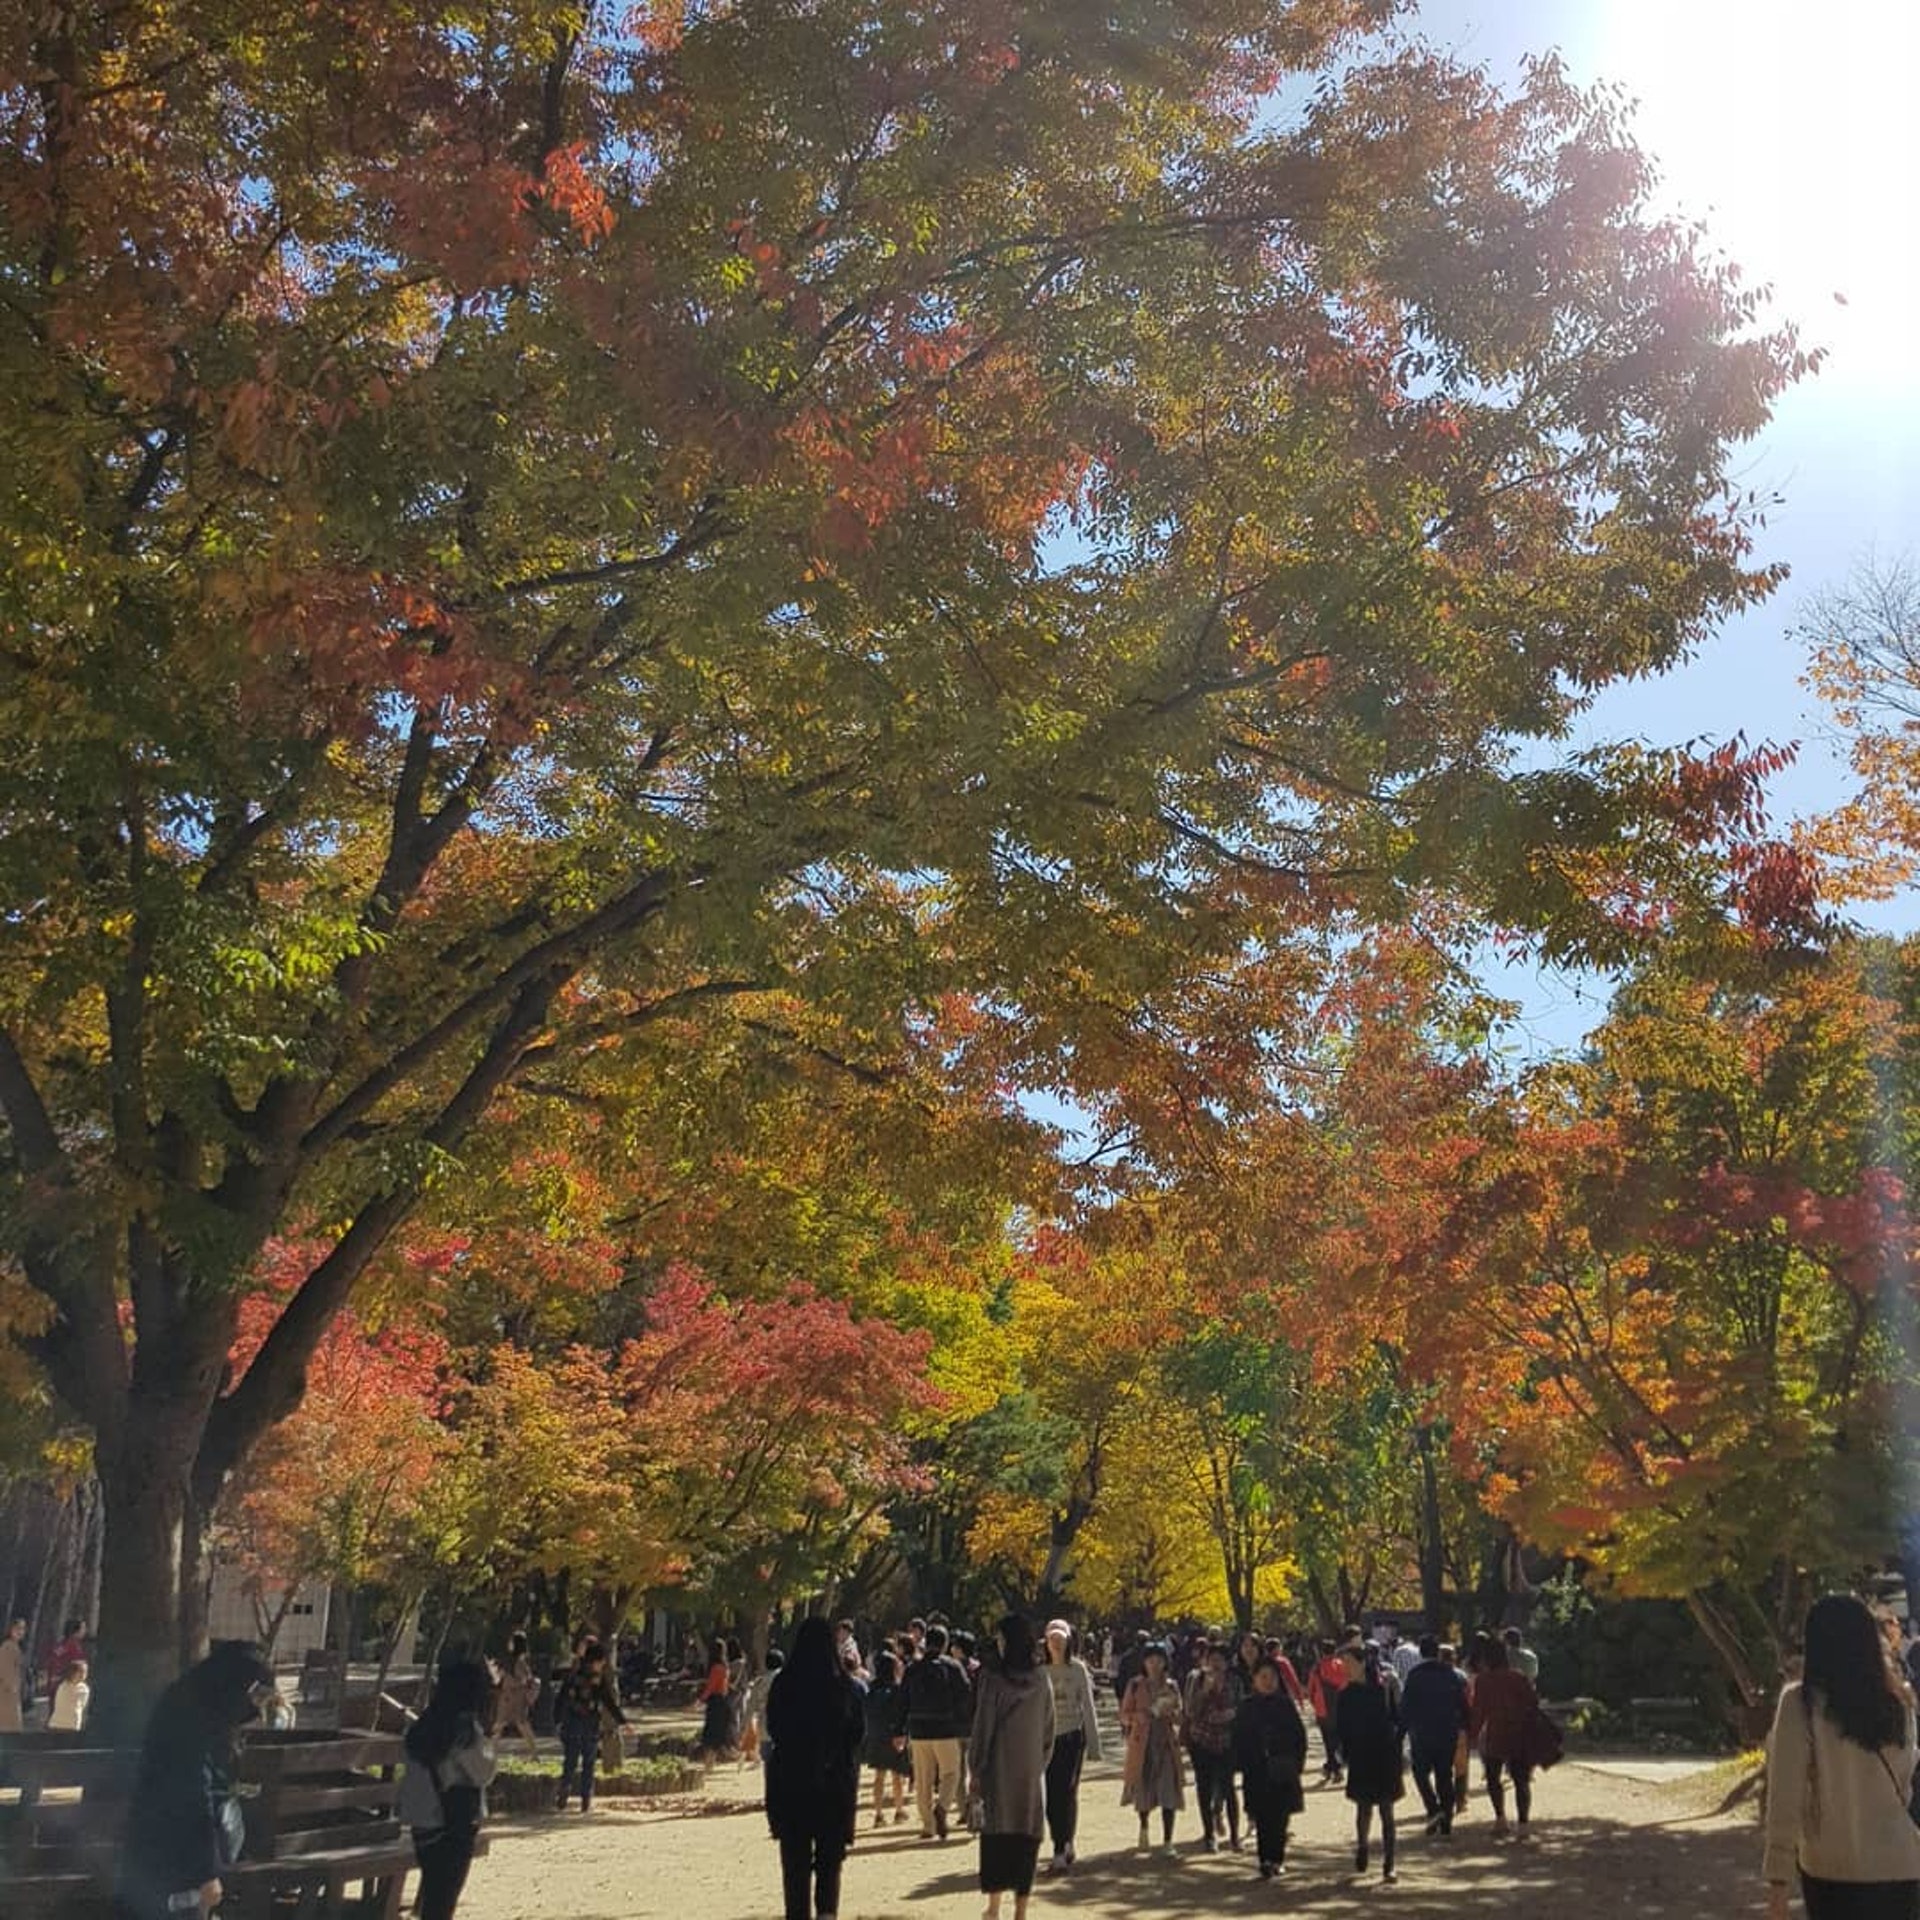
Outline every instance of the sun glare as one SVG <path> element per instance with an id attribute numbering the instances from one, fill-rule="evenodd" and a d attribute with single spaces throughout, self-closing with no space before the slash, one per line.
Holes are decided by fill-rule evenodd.
<path id="1" fill-rule="evenodd" d="M 1806 342 L 1833 350 L 1828 379 L 1920 395 L 1916 353 L 1920 296 L 1920 112 L 1915 105 L 1920 63 L 1920 0 L 1602 0 L 1606 16 L 1596 65 L 1638 97 L 1640 138 L 1661 163 L 1668 203 L 1708 221 L 1715 239 L 1756 281 L 1773 285 L 1780 314 L 1800 323 Z"/>

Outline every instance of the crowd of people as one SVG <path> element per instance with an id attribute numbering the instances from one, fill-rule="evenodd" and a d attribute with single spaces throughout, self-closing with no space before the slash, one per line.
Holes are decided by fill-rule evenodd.
<path id="1" fill-rule="evenodd" d="M 1285 1874 L 1291 1821 L 1305 1808 L 1311 1721 L 1322 1745 L 1321 1783 L 1342 1790 L 1353 1808 L 1355 1873 L 1369 1873 L 1377 1830 L 1382 1877 L 1396 1879 L 1398 1808 L 1411 1775 L 1430 1837 L 1448 1839 L 1466 1805 L 1470 1754 L 1479 1752 L 1497 1835 L 1529 1835 L 1535 1771 L 1560 1757 L 1560 1733 L 1538 1706 L 1535 1658 L 1518 1632 L 1475 1635 L 1464 1657 L 1431 1638 L 1403 1645 L 1389 1628 L 1369 1640 L 1356 1628 L 1317 1643 L 1194 1633 L 1167 1641 L 1142 1630 L 1123 1648 L 1104 1640 L 1098 1682 L 1072 1623 L 1055 1619 L 1037 1636 L 1023 1616 L 1009 1615 L 986 1644 L 938 1619 L 917 1620 L 864 1651 L 853 1621 L 804 1623 L 786 1664 L 776 1669 L 746 1732 L 766 1763 L 768 1819 L 781 1845 L 789 1920 L 836 1914 L 840 1873 L 864 1806 L 876 1828 L 917 1820 L 921 1839 L 938 1844 L 963 1825 L 980 1841 L 980 1882 L 993 1916 L 1010 1894 L 1019 1920 L 1038 1874 L 1074 1869 L 1083 1765 L 1103 1757 L 1096 1683 L 1114 1688 L 1122 1739 L 1120 1799 L 1138 1815 L 1138 1848 L 1172 1850 L 1191 1784 L 1200 1850 L 1244 1852 L 1243 1811 L 1260 1876 Z"/>

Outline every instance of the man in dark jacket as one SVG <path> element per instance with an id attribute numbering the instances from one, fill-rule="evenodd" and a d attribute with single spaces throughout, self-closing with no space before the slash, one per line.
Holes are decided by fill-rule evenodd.
<path id="1" fill-rule="evenodd" d="M 1428 1834 L 1451 1835 L 1454 1805 L 1453 1774 L 1456 1744 L 1468 1721 L 1469 1695 L 1465 1675 L 1441 1661 L 1437 1640 L 1429 1634 L 1419 1641 L 1420 1659 L 1405 1679 L 1401 1704 L 1401 1721 L 1408 1735 L 1413 1778 L 1425 1810 Z"/>
<path id="2" fill-rule="evenodd" d="M 967 1734 L 971 1715 L 971 1685 L 963 1667 L 948 1653 L 949 1637 L 944 1626 L 929 1627 L 925 1655 L 908 1670 L 905 1682 L 908 1736 L 922 1839 L 946 1838 L 949 1804 L 956 1805 L 960 1791 L 961 1743 Z"/>

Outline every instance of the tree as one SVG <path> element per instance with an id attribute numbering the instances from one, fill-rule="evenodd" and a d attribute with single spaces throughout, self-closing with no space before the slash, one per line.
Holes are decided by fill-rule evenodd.
<path id="1" fill-rule="evenodd" d="M 401 1325 L 370 1332 L 350 1309 L 334 1320 L 313 1356 L 300 1409 L 250 1457 L 245 1473 L 230 1484 L 217 1526 L 253 1589 L 264 1642 L 270 1649 L 300 1586 L 311 1581 L 330 1583 L 346 1592 L 389 1574 L 401 1556 L 419 1500 L 441 1466 L 446 1442 L 438 1418 L 445 1389 L 446 1347 L 436 1335 Z M 242 1366 L 281 1308 L 285 1285 L 295 1283 L 313 1261 L 310 1247 L 274 1247 L 272 1265 L 283 1283 L 248 1297 L 241 1316 L 236 1361 Z"/>
<path id="2" fill-rule="evenodd" d="M 1555 737 L 1594 687 L 1674 659 L 1720 614 L 1765 590 L 1727 459 L 1806 360 L 1691 236 L 1645 213 L 1647 169 L 1613 114 L 1542 64 L 1511 97 L 1429 53 L 1359 45 L 1389 0 L 1145 0 L 628 8 L 518 0 L 484 13 L 424 0 L 351 17 L 286 0 L 98 0 L 13 9 L 0 26 L 0 381 L 14 401 L 1 432 L 0 1088 L 10 1246 L 53 1316 L 35 1352 L 95 1439 L 108 1517 L 104 1640 L 129 1714 L 198 1638 L 199 1543 L 231 1475 L 298 1402 L 311 1358 L 370 1263 L 515 1085 L 637 1040 L 674 1009 L 797 993 L 855 1075 L 947 987 L 1023 1012 L 1036 1079 L 1073 1077 L 1076 1041 L 1160 980 L 1343 913 L 1396 916 L 1412 886 L 1453 885 L 1566 952 L 1609 941 L 1617 846 L 1661 866 L 1646 769 L 1617 755 L 1516 774 L 1514 742 Z M 261 1249 L 319 1219 L 333 1231 L 241 1373 L 226 1362 Z"/>

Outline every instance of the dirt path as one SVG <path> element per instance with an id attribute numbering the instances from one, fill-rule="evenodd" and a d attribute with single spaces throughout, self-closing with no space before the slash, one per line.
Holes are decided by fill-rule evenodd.
<path id="1" fill-rule="evenodd" d="M 1283 1882 L 1260 1883 L 1250 1857 L 1195 1852 L 1196 1819 L 1189 1804 L 1171 1857 L 1134 1853 L 1134 1817 L 1119 1806 L 1115 1770 L 1090 1769 L 1083 1795 L 1081 1864 L 1069 1879 L 1041 1881 L 1033 1912 L 1066 1920 L 1131 1920 L 1137 1915 L 1308 1913 L 1330 1916 L 1391 1913 L 1415 1920 L 1580 1920 L 1608 1915 L 1647 1920 L 1730 1920 L 1763 1912 L 1757 1835 L 1750 1810 L 1716 1813 L 1705 1781 L 1648 1783 L 1568 1762 L 1538 1784 L 1535 1838 L 1525 1846 L 1494 1841 L 1483 1794 L 1450 1843 L 1405 1836 L 1396 1887 L 1354 1880 L 1349 1806 L 1334 1790 L 1313 1789 Z M 499 1824 L 461 1907 L 462 1920 L 762 1920 L 780 1913 L 778 1859 L 752 1794 L 754 1777 L 722 1768 L 707 1794 L 669 1809 L 605 1806 L 594 1813 Z M 921 1842 L 913 1828 L 864 1828 L 846 1871 L 841 1920 L 971 1920 L 980 1913 L 973 1847 L 961 1836 L 944 1845 Z"/>

